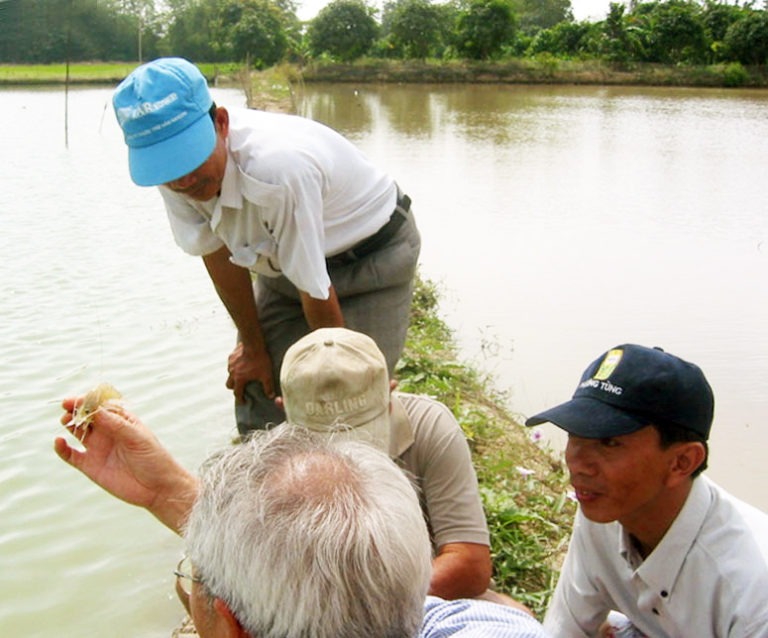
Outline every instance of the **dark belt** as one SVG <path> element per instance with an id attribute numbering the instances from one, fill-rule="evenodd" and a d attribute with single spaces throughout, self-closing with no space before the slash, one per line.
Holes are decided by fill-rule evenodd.
<path id="1" fill-rule="evenodd" d="M 389 219 L 377 232 L 362 240 L 349 249 L 327 258 L 327 263 L 335 265 L 351 263 L 379 249 L 391 239 L 404 222 L 412 204 L 409 196 L 401 193 L 398 188 L 398 195 L 396 207 Z"/>

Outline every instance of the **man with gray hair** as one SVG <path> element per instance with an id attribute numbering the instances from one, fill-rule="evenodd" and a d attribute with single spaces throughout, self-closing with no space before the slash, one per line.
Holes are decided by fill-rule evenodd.
<path id="1" fill-rule="evenodd" d="M 182 468 L 138 418 L 118 406 L 96 411 L 92 425 L 81 435 L 85 451 L 74 450 L 61 436 L 54 441 L 57 455 L 123 501 L 144 507 L 175 532 L 183 531 L 190 561 L 177 569 L 177 590 L 188 608 L 201 638 L 441 638 L 447 636 L 517 638 L 547 638 L 540 624 L 523 611 L 484 601 L 468 600 L 446 602 L 426 595 L 430 579 L 430 546 L 417 497 L 405 475 L 383 453 L 369 445 L 339 437 L 320 436 L 287 424 L 255 434 L 246 441 L 216 454 L 205 463 L 199 480 Z M 70 424 L 77 400 L 66 399 L 61 423 Z"/>

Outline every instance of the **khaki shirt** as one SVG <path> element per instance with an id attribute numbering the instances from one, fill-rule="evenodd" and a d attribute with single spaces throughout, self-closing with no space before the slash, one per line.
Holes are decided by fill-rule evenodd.
<path id="1" fill-rule="evenodd" d="M 393 445 L 400 445 L 402 451 L 395 455 L 395 461 L 404 469 L 411 473 L 422 491 L 421 496 L 434 546 L 438 548 L 448 543 L 465 542 L 489 545 L 489 534 L 468 444 L 459 424 L 446 406 L 428 397 L 402 393 L 393 393 L 393 418 L 399 407 L 395 404 L 398 400 L 408 417 L 406 424 L 410 426 L 410 438 L 402 434 L 403 423 L 392 425 L 401 430 L 393 439 Z"/>

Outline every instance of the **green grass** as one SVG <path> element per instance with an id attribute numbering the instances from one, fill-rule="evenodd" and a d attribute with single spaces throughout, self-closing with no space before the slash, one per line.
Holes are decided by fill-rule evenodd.
<path id="1" fill-rule="evenodd" d="M 418 278 L 412 305 L 412 317 L 405 349 L 395 373 L 401 391 L 431 395 L 451 408 L 469 440 L 491 535 L 495 588 L 527 604 L 541 618 L 547 606 L 557 579 L 559 565 L 567 545 L 576 505 L 566 497 L 567 481 L 564 466 L 549 453 L 531 440 L 530 431 L 515 420 L 509 411 L 508 398 L 494 387 L 493 379 L 459 360 L 453 332 L 439 316 L 439 292 L 435 284 Z"/>
<path id="2" fill-rule="evenodd" d="M 304 67 L 284 63 L 254 74 L 253 85 L 254 95 L 272 95 L 276 92 L 290 93 L 293 86 L 303 81 L 408 82 L 418 83 L 445 82 L 491 83 L 548 83 L 615 85 L 643 85 L 721 87 L 768 87 L 768 74 L 763 67 L 743 67 L 737 63 L 691 66 L 628 63 L 621 65 L 599 60 L 570 60 L 557 58 L 548 53 L 530 58 L 511 58 L 493 61 L 449 60 L 392 60 L 364 58 L 350 64 L 343 64 L 325 60 L 313 61 Z M 65 82 L 66 70 L 64 63 L 47 65 L 0 65 L 0 84 L 58 84 Z M 74 63 L 70 67 L 70 83 L 117 84 L 139 63 L 94 63 Z M 209 81 L 218 80 L 242 85 L 243 65 L 236 63 L 197 63 Z M 278 76 L 282 79 L 276 84 L 269 82 L 269 76 Z M 286 95 L 280 102 L 291 104 L 292 95 Z M 255 97 L 252 105 L 260 108 L 259 100 Z"/>
<path id="3" fill-rule="evenodd" d="M 0 65 L 0 82 L 7 83 L 28 83 L 32 84 L 63 83 L 66 78 L 66 64 L 53 64 L 51 65 Z M 73 83 L 80 82 L 117 82 L 126 76 L 137 65 L 132 63 L 110 64 L 78 64 L 70 65 L 70 79 Z"/>
<path id="4" fill-rule="evenodd" d="M 66 64 L 31 65 L 19 64 L 20 65 L 0 64 L 0 83 L 7 84 L 53 84 L 64 83 L 66 79 Z M 69 74 L 70 80 L 73 84 L 82 83 L 96 83 L 115 84 L 119 82 L 138 66 L 139 62 L 126 62 L 122 63 L 74 63 L 70 65 Z M 222 64 L 202 63 L 198 65 L 204 75 L 211 81 L 218 73 L 232 73 L 240 66 L 235 64 Z"/>

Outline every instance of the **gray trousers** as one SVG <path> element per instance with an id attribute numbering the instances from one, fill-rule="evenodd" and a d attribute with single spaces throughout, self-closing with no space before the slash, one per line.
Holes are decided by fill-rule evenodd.
<path id="1" fill-rule="evenodd" d="M 409 323 L 413 284 L 420 248 L 420 237 L 412 213 L 408 212 L 405 221 L 387 243 L 375 251 L 349 263 L 328 262 L 329 276 L 337 294 L 346 327 L 366 334 L 375 340 L 385 356 L 391 376 L 402 352 Z M 310 331 L 302 309 L 299 292 L 291 282 L 282 276 L 277 278 L 259 277 L 253 286 L 260 322 L 267 348 L 273 364 L 273 377 L 279 395 L 279 372 L 285 353 L 290 346 Z M 255 429 L 262 429 L 285 420 L 284 412 L 265 396 L 261 382 L 254 381 L 247 384 L 245 390 L 245 403 L 234 402 L 238 430 L 242 436 Z"/>

